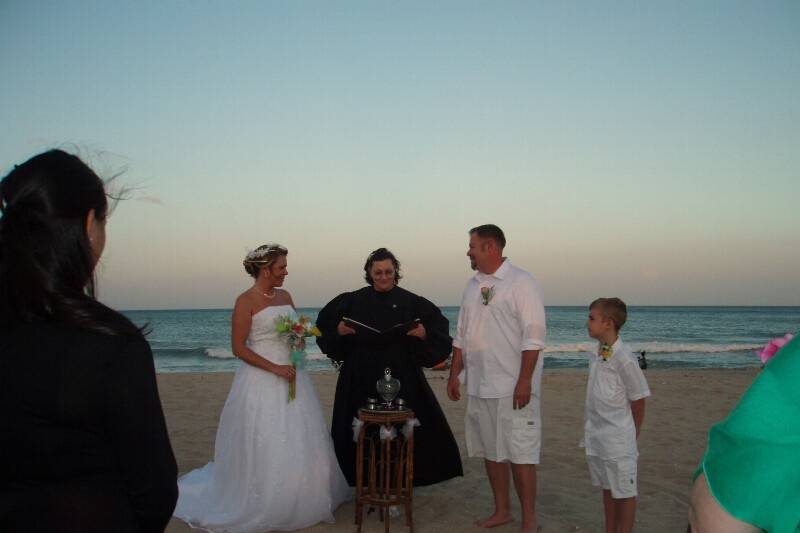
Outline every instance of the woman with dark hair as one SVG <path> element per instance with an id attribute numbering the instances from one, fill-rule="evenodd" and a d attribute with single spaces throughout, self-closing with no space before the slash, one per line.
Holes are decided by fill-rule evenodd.
<path id="1" fill-rule="evenodd" d="M 94 268 L 104 249 L 108 204 L 102 181 L 78 157 L 53 149 L 16 166 L 0 183 L 0 404 L 5 408 L 0 422 L 0 527 L 2 532 L 161 532 L 166 526 L 177 498 L 176 467 L 157 390 L 152 355 L 141 331 L 122 315 L 94 299 Z"/>
<path id="2" fill-rule="evenodd" d="M 376 383 L 387 367 L 401 383 L 400 395 L 414 412 L 421 424 L 414 433 L 414 485 L 421 486 L 440 482 L 463 474 L 458 447 L 444 415 L 421 368 L 434 366 L 448 358 L 452 345 L 448 321 L 437 307 L 429 301 L 397 286 L 400 279 L 400 262 L 387 248 L 379 248 L 368 256 L 364 268 L 367 287 L 337 296 L 319 312 L 317 324 L 324 334 L 316 339 L 320 349 L 340 366 L 332 420 L 332 436 L 339 463 L 350 485 L 355 485 L 355 467 L 356 449 L 352 433 L 352 422 L 369 397 L 376 397 Z M 360 323 L 383 332 L 399 324 L 413 323 L 417 318 L 421 322 L 412 329 L 378 335 L 355 324 Z"/>
<path id="3" fill-rule="evenodd" d="M 265 244 L 250 252 L 243 261 L 245 270 L 253 279 L 253 285 L 236 298 L 232 319 L 232 351 L 243 362 L 237 370 L 221 415 L 216 437 L 214 461 L 180 478 L 180 496 L 174 515 L 193 526 L 216 532 L 258 533 L 274 530 L 294 530 L 309 527 L 322 521 L 332 523 L 335 509 L 349 497 L 351 492 L 337 463 L 332 444 L 314 387 L 307 373 L 291 364 L 290 349 L 286 339 L 278 330 L 276 322 L 285 318 L 298 319 L 290 293 L 281 288 L 287 275 L 287 248 L 277 244 Z M 288 395 L 290 383 L 295 384 L 295 397 L 290 402 Z"/>

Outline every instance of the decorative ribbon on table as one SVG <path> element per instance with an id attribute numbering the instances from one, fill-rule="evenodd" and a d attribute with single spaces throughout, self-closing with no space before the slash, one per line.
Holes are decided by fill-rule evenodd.
<path id="1" fill-rule="evenodd" d="M 397 432 L 394 426 L 388 427 L 384 425 L 381 425 L 380 430 L 380 439 L 385 440 L 387 439 L 391 441 L 397 436 Z"/>
<path id="2" fill-rule="evenodd" d="M 420 421 L 416 418 L 412 418 L 407 420 L 404 425 L 402 431 L 403 434 L 406 439 L 410 438 L 414 431 L 414 427 L 417 427 L 421 425 Z"/>
<path id="3" fill-rule="evenodd" d="M 407 440 L 414 433 L 414 427 L 422 426 L 420 422 L 416 417 L 412 419 L 406 420 L 401 431 L 403 435 Z M 393 440 L 397 435 L 397 429 L 393 426 L 380 425 L 380 440 L 387 440 L 385 439 Z M 355 416 L 352 421 L 353 439 L 354 442 L 358 442 L 358 438 L 364 424 L 365 423 Z"/>
<path id="4" fill-rule="evenodd" d="M 365 423 L 356 417 L 354 417 L 352 422 L 353 434 L 353 441 L 358 443 L 358 438 L 362 427 Z"/>

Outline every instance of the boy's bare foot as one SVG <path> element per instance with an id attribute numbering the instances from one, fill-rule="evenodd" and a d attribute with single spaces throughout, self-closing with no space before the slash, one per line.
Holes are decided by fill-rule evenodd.
<path id="1" fill-rule="evenodd" d="M 542 531 L 542 527 L 535 524 L 531 527 L 527 527 L 523 525 L 521 529 L 521 533 L 537 533 L 541 531 Z"/>
<path id="2" fill-rule="evenodd" d="M 487 518 L 475 521 L 475 525 L 478 527 L 485 528 L 493 528 L 513 521 L 514 520 L 513 516 L 509 513 L 499 513 L 495 512 L 495 513 Z"/>

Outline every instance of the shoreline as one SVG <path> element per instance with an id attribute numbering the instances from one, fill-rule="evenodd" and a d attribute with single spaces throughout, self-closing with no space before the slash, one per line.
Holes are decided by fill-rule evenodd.
<path id="1" fill-rule="evenodd" d="M 757 368 L 707 369 L 667 368 L 644 371 L 651 389 L 639 446 L 639 501 L 637 507 L 636 530 L 652 533 L 668 533 L 685 530 L 688 499 L 691 477 L 705 449 L 707 432 L 712 424 L 724 418 L 758 373 Z M 543 443 L 541 463 L 538 468 L 537 509 L 544 532 L 599 532 L 603 530 L 602 492 L 590 485 L 583 449 L 577 447 L 582 435 L 583 413 L 587 371 L 579 368 L 545 369 L 542 382 Z M 433 486 L 416 488 L 414 493 L 415 529 L 421 533 L 443 531 L 486 531 L 473 526 L 474 520 L 491 513 L 491 495 L 482 460 L 465 458 L 463 423 L 466 400 L 462 386 L 462 400 L 454 403 L 447 398 L 445 389 L 448 372 L 424 370 L 453 431 L 462 457 L 465 475 Z M 233 377 L 233 372 L 208 373 L 161 373 L 157 378 L 170 436 L 181 475 L 212 460 L 218 419 Z M 324 417 L 329 424 L 337 375 L 332 372 L 312 372 L 311 377 L 319 397 Z M 301 532 L 353 532 L 354 503 L 348 502 L 336 510 L 336 524 L 318 524 Z M 374 513 L 365 517 L 363 532 L 383 531 L 383 525 Z M 166 531 L 172 533 L 195 531 L 173 517 Z M 493 529 L 499 533 L 519 531 L 517 522 Z M 402 521 L 395 520 L 392 527 L 399 532 L 405 527 Z M 512 499 L 512 510 L 518 518 L 518 503 Z"/>
<path id="2" fill-rule="evenodd" d="M 674 366 L 650 367 L 644 371 L 646 378 L 648 373 L 677 372 L 734 371 L 742 371 L 747 372 L 760 370 L 762 366 L 760 362 L 749 366 L 723 367 L 697 366 Z M 207 375 L 228 374 L 233 375 L 235 370 L 227 369 L 217 370 L 212 369 L 205 371 L 198 371 L 194 370 L 186 371 L 156 371 L 156 376 L 169 375 L 196 376 Z M 567 366 L 545 367 L 543 377 L 548 373 L 566 373 L 575 372 L 579 373 L 588 371 L 588 365 L 584 366 Z M 425 376 L 429 379 L 446 379 L 449 375 L 449 368 L 442 370 L 423 369 Z M 310 375 L 337 375 L 337 369 L 331 368 L 310 368 L 303 369 Z"/>

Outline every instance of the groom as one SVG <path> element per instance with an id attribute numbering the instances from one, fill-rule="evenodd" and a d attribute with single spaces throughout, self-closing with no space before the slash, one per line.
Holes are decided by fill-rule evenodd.
<path id="1" fill-rule="evenodd" d="M 512 474 L 522 510 L 522 532 L 534 532 L 538 529 L 535 510 L 536 488 L 536 466 L 539 462 L 541 439 L 540 391 L 545 333 L 545 314 L 539 287 L 532 275 L 514 266 L 502 254 L 506 242 L 502 229 L 488 223 L 471 229 L 468 253 L 472 269 L 478 271 L 467 283 L 462 300 L 453 347 L 453 358 L 447 389 L 450 400 L 460 400 L 460 374 L 464 375 L 468 395 L 465 424 L 467 450 L 469 457 L 483 457 L 494 498 L 495 510 L 492 515 L 475 523 L 480 527 L 491 528 L 511 521 L 509 481 Z"/>

